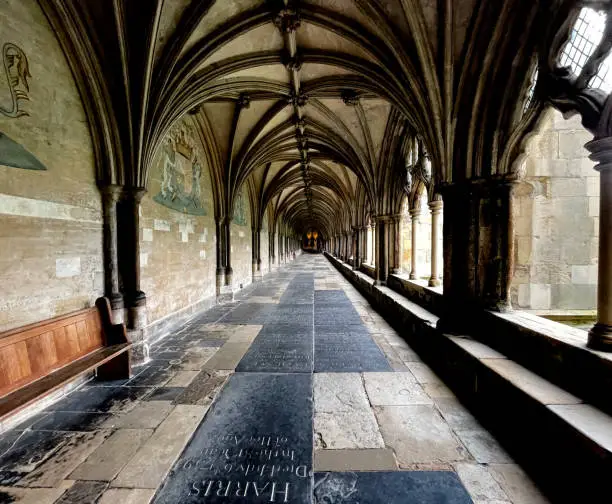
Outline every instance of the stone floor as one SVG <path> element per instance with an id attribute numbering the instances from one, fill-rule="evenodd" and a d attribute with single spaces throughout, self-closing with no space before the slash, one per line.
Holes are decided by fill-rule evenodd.
<path id="1" fill-rule="evenodd" d="M 234 303 L 215 307 L 193 319 L 152 348 L 151 359 L 130 381 L 88 383 L 0 438 L 0 503 L 49 504 L 53 503 L 144 504 L 217 502 L 234 503 L 282 502 L 326 504 L 349 503 L 372 504 L 419 503 L 535 504 L 547 502 L 525 474 L 417 355 L 336 270 L 322 256 L 306 255 L 242 292 Z"/>

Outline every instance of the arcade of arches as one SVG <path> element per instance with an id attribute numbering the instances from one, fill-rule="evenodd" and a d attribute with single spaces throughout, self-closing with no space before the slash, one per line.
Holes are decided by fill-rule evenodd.
<path id="1" fill-rule="evenodd" d="M 59 359 L 60 344 L 50 331 L 36 344 L 13 345 L 23 328 L 94 306 L 97 298 L 108 298 L 112 325 L 125 324 L 131 374 L 151 361 L 154 344 L 206 310 L 227 306 L 299 264 L 332 265 L 337 268 L 426 360 L 479 407 L 491 391 L 476 364 L 499 355 L 529 373 L 529 383 L 500 372 L 500 395 L 517 398 L 512 407 L 534 408 L 531 442 L 547 431 L 571 437 L 572 466 L 587 452 L 580 477 L 598 480 L 612 464 L 611 373 L 612 315 L 612 2 L 605 0 L 151 0 L 0 0 L 0 38 L 5 76 L 0 77 L 0 285 L 0 376 L 3 393 L 14 393 L 76 359 Z M 562 416 L 557 406 L 583 406 L 604 425 L 599 438 L 579 427 L 583 410 L 569 411 L 561 428 L 540 411 Z M 452 344 L 458 336 L 491 350 L 468 358 L 464 367 Z M 576 400 L 556 402 L 530 390 L 542 381 Z M 579 316 L 580 330 L 548 319 Z M 493 417 L 502 434 L 512 427 Z M 593 445 L 580 445 L 578 431 Z"/>

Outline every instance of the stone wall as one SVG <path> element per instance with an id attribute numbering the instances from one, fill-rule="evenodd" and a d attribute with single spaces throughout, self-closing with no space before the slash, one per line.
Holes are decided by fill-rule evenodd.
<path id="1" fill-rule="evenodd" d="M 592 137 L 581 125 L 578 116 L 565 121 L 559 112 L 550 110 L 546 113 L 539 132 L 529 142 L 525 165 L 526 173 L 515 194 L 515 271 L 512 289 L 512 300 L 514 307 L 535 310 L 539 313 L 564 312 L 578 310 L 594 310 L 596 305 L 597 260 L 599 199 L 599 176 L 583 145 Z"/>
<path id="2" fill-rule="evenodd" d="M 2 0 L 0 11 L 0 48 L 8 54 L 9 74 L 18 82 L 14 88 L 10 88 L 3 67 L 0 77 L 0 286 L 0 331 L 45 319 L 89 306 L 103 293 L 103 275 L 101 198 L 95 182 L 95 167 L 89 128 L 77 88 L 59 43 L 35 0 Z M 29 99 L 14 101 L 11 89 L 24 92 Z M 13 114 L 15 102 L 22 113 Z"/>
<path id="3" fill-rule="evenodd" d="M 246 186 L 243 185 L 235 203 L 234 214 L 234 218 L 231 224 L 231 263 L 233 271 L 233 287 L 235 292 L 252 283 L 252 230 L 250 202 Z"/>
<path id="4" fill-rule="evenodd" d="M 210 173 L 203 156 L 202 147 L 193 131 L 192 118 L 185 118 L 167 135 L 166 140 L 173 138 L 177 152 L 173 150 L 171 144 L 164 143 L 157 153 L 148 183 L 148 192 L 143 199 L 141 209 L 141 288 L 147 294 L 148 322 L 152 323 L 198 304 L 213 304 L 216 293 L 216 273 L 214 208 Z M 195 187 L 194 178 L 199 180 L 199 193 Z M 194 170 L 193 157 L 200 167 Z"/>

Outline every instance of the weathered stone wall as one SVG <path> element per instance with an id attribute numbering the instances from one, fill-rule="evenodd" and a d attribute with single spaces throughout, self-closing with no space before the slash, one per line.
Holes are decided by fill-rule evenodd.
<path id="1" fill-rule="evenodd" d="M 261 266 L 261 270 L 262 274 L 267 274 L 269 271 L 269 263 L 268 259 L 269 251 L 269 234 L 267 231 L 267 222 L 266 222 L 260 234 L 260 250 Z"/>
<path id="2" fill-rule="evenodd" d="M 2 0 L 0 7 L 0 49 L 10 46 L 9 74 L 17 80 L 17 89 L 26 93 L 30 100 L 18 100 L 19 109 L 27 114 L 14 118 L 0 112 L 0 286 L 0 331 L 45 319 L 90 306 L 103 291 L 101 198 L 95 182 L 95 168 L 89 128 L 80 98 L 70 70 L 56 37 L 35 0 Z M 14 102 L 3 66 L 0 78 L 0 110 L 13 111 Z"/>
<path id="3" fill-rule="evenodd" d="M 203 157 L 202 148 L 193 132 L 192 118 L 186 118 L 166 137 L 186 143 L 195 142 L 192 147 L 200 166 L 198 203 L 183 208 L 174 202 L 192 200 L 197 193 L 194 189 L 194 177 L 198 178 L 197 169 L 194 176 L 194 162 L 184 155 L 192 152 L 186 147 L 177 147 L 178 152 L 173 153 L 172 148 L 167 144 L 159 149 L 151 173 L 147 193 L 142 201 L 141 230 L 141 288 L 147 294 L 148 322 L 152 323 L 205 301 L 214 302 L 216 291 L 215 222 L 210 172 Z M 183 131 L 192 140 L 181 140 L 181 129 L 184 125 Z M 175 172 L 172 164 L 177 162 Z"/>
<path id="4" fill-rule="evenodd" d="M 599 190 L 598 175 L 584 145 L 592 137 L 581 125 L 578 116 L 565 121 L 559 112 L 550 110 L 544 118 L 539 133 L 529 142 L 526 163 L 526 175 L 515 191 L 515 271 L 512 289 L 512 302 L 515 307 L 534 310 L 542 313 L 595 309 L 596 302 Z"/>
<path id="5" fill-rule="evenodd" d="M 250 202 L 247 189 L 243 186 L 235 203 L 234 214 L 234 218 L 231 225 L 231 261 L 233 272 L 233 287 L 235 291 L 247 286 L 252 282 L 252 232 Z"/>

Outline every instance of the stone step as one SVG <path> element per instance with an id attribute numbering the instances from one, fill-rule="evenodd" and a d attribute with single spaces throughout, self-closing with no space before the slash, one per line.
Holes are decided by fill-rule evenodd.
<path id="1" fill-rule="evenodd" d="M 461 400 L 495 436 L 509 453 L 523 466 L 555 502 L 607 502 L 608 485 L 607 476 L 612 473 L 612 416 L 581 397 L 552 382 L 510 358 L 507 353 L 468 336 L 447 335 L 436 328 L 438 317 L 421 306 L 389 288 L 376 286 L 333 258 L 329 259 L 376 307 L 430 366 L 438 373 Z M 605 353 L 600 358 L 607 360 Z"/>

